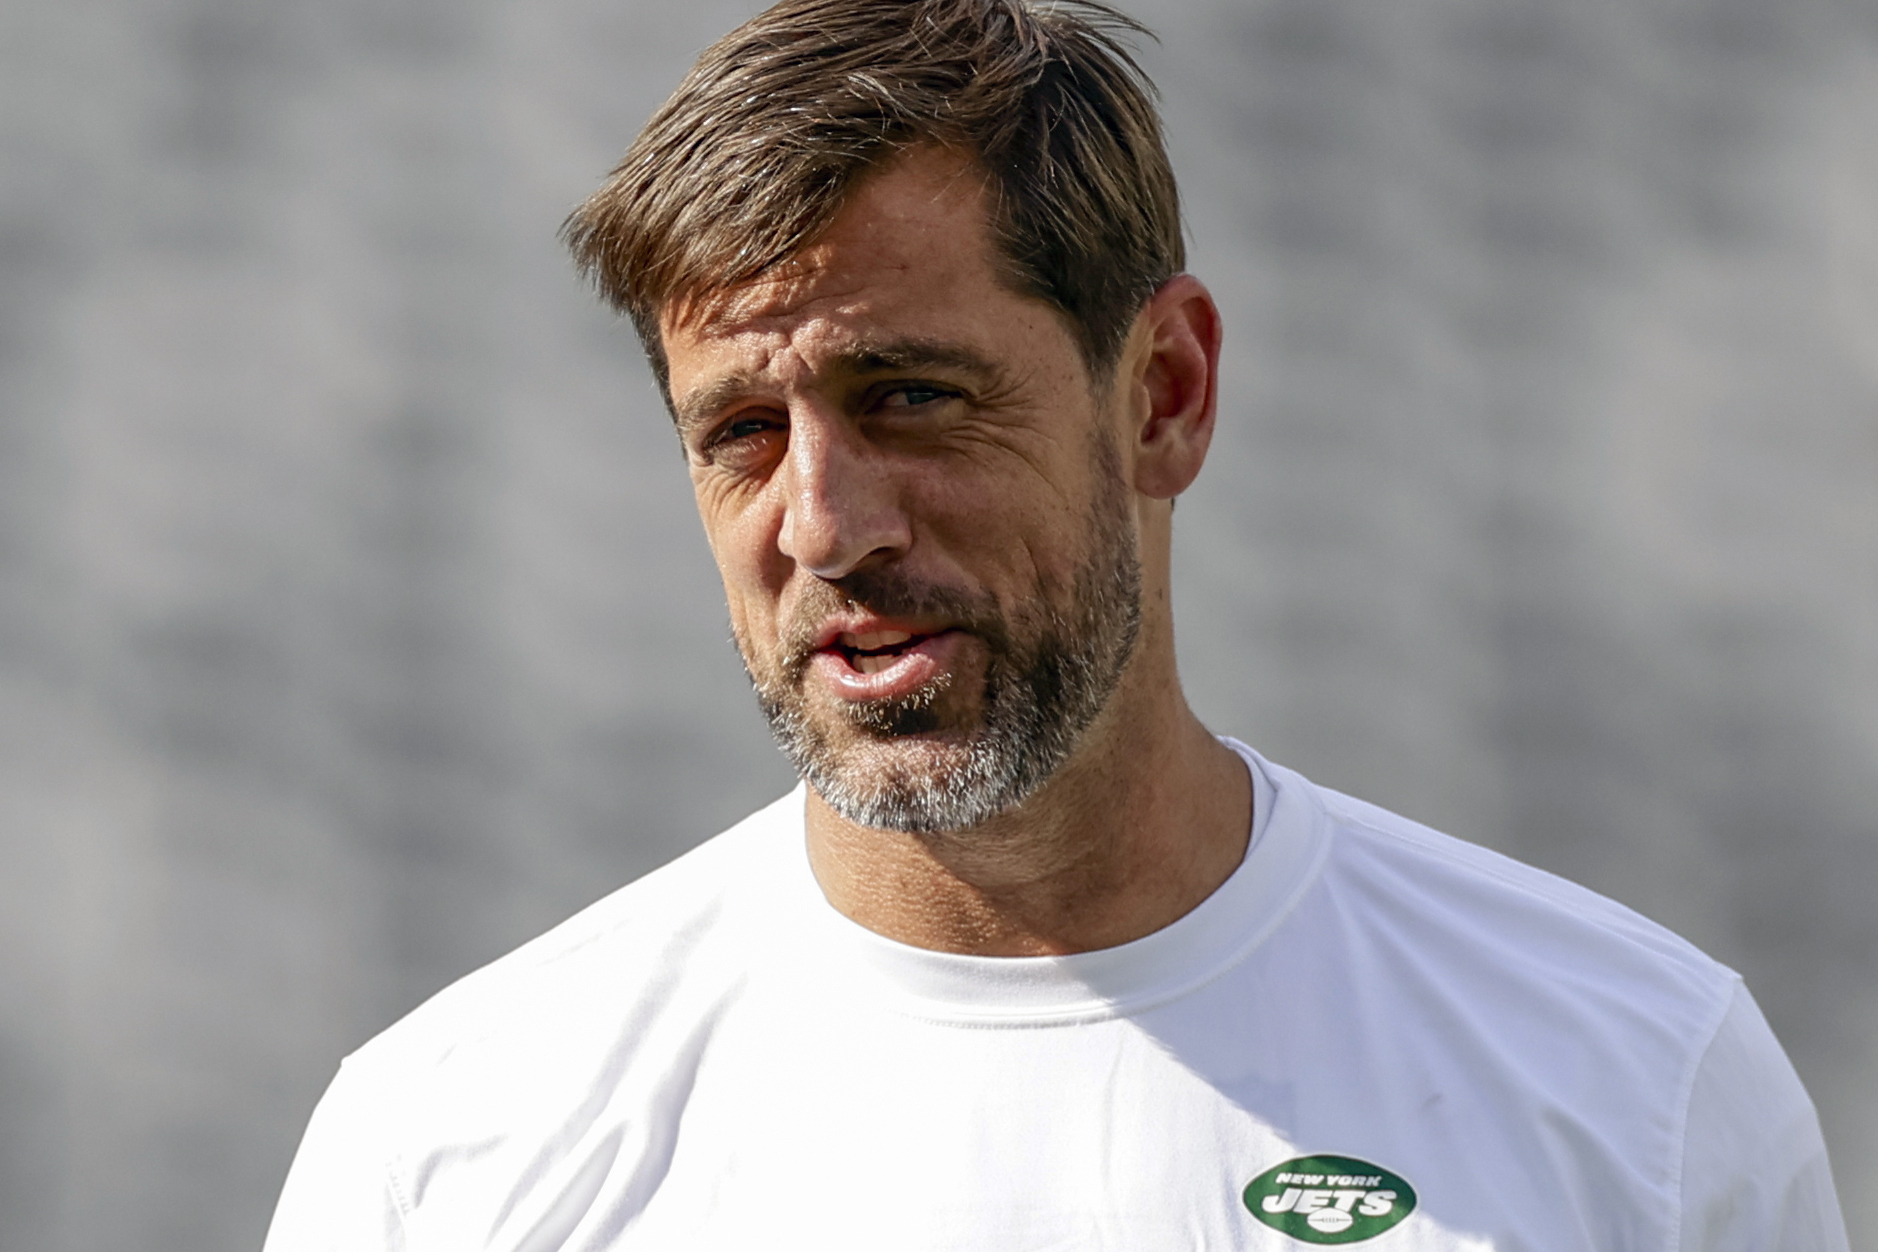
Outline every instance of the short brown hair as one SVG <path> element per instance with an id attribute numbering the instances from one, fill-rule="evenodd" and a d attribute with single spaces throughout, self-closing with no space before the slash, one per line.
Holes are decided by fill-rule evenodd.
<path id="1" fill-rule="evenodd" d="M 1140 306 L 1185 263 L 1176 188 L 1162 139 L 1153 86 L 1127 48 L 1128 36 L 1150 34 L 1142 24 L 1095 0 L 783 0 L 711 46 L 646 126 L 607 182 L 567 218 L 561 235 L 606 300 L 632 317 L 663 388 L 670 383 L 659 332 L 660 311 L 676 298 L 713 294 L 750 280 L 807 245 L 831 223 L 858 178 L 907 147 L 930 142 L 972 154 L 989 175 L 990 227 L 1012 288 L 1053 305 L 1065 319 L 1096 378 L 1113 362 Z"/>

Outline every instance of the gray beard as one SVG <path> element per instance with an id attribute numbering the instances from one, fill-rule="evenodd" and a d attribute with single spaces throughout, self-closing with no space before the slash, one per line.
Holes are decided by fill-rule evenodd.
<path id="1" fill-rule="evenodd" d="M 750 674 L 772 734 L 797 771 L 838 815 L 861 826 L 918 834 L 970 830 L 1025 801 L 1059 769 L 1109 701 L 1133 652 L 1140 624 L 1140 570 L 1120 475 L 1104 471 L 1099 480 L 1108 486 L 1089 518 L 1094 547 L 1074 579 L 1067 607 L 1057 607 L 1039 586 L 1015 623 L 988 601 L 975 601 L 950 590 L 912 584 L 888 570 L 827 583 L 834 605 L 858 606 L 885 616 L 939 616 L 975 634 L 987 649 L 979 722 L 962 744 L 937 750 L 948 759 L 922 766 L 902 760 L 869 765 L 867 748 L 843 750 L 810 717 L 802 683 L 812 654 L 799 642 L 786 652 L 782 675 L 766 681 Z M 941 681 L 901 699 L 849 706 L 846 721 L 878 744 L 946 729 L 933 705 L 946 685 Z"/>

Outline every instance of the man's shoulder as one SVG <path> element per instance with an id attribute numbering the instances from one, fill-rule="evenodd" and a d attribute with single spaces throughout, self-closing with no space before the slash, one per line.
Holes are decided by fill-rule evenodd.
<path id="1" fill-rule="evenodd" d="M 444 988 L 363 1046 L 346 1061 L 353 1068 L 407 1072 L 446 1063 L 452 1055 L 504 1035 L 549 1033 L 599 1013 L 630 1010 L 630 1005 L 671 991 L 674 971 L 684 969 L 690 983 L 706 982 L 715 969 L 731 977 L 736 960 L 713 961 L 712 950 L 737 945 L 735 935 L 757 922 L 744 914 L 770 897 L 776 870 L 800 835 L 801 794 L 792 792 L 659 868 L 619 888 L 539 936 Z"/>
<path id="2" fill-rule="evenodd" d="M 1670 930 L 1612 899 L 1544 870 L 1439 831 L 1375 805 L 1299 779 L 1321 808 L 1328 835 L 1322 888 L 1339 898 L 1333 913 L 1367 932 L 1367 942 L 1385 942 L 1403 959 L 1424 962 L 1422 969 L 1520 999 L 1520 987 L 1558 1008 L 1572 1000 L 1594 1013 L 1677 1024 L 1682 1047 L 1702 1047 L 1740 983 L 1737 974 Z"/>

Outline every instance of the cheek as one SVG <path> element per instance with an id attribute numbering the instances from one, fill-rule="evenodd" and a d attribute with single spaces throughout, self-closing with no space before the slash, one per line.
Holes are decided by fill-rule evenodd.
<path id="1" fill-rule="evenodd" d="M 927 500 L 919 511 L 927 539 L 968 582 L 980 583 L 1007 603 L 1053 589 L 1063 574 L 1072 572 L 1074 551 L 1086 520 L 1071 507 L 1033 491 L 1017 490 L 1009 482 L 989 485 L 959 497 L 949 492 L 944 498 Z"/>
<path id="2" fill-rule="evenodd" d="M 706 538 L 727 586 L 747 578 L 749 571 L 762 565 L 765 546 L 773 549 L 776 527 L 766 522 L 763 494 L 735 490 L 720 476 L 693 472 L 694 499 Z"/>
<path id="3" fill-rule="evenodd" d="M 775 617 L 775 607 L 782 586 L 778 571 L 782 558 L 776 544 L 777 525 L 761 506 L 761 499 L 739 499 L 732 495 L 716 495 L 700 486 L 696 498 L 706 537 L 720 574 L 733 627 L 743 639 L 761 646 Z"/>
<path id="4" fill-rule="evenodd" d="M 747 588 L 737 585 L 726 571 L 724 582 L 726 593 L 726 609 L 733 642 L 751 673 L 760 681 L 767 681 L 774 676 L 779 636 L 774 601 L 759 595 L 752 595 Z"/>

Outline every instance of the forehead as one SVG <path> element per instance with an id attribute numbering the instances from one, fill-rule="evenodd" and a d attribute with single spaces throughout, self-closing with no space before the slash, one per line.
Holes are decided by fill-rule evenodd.
<path id="1" fill-rule="evenodd" d="M 858 184 L 829 228 L 812 244 L 757 279 L 724 292 L 674 303 L 660 319 L 675 399 L 706 375 L 728 368 L 744 372 L 792 363 L 811 369 L 820 357 L 853 359 L 855 346 L 887 340 L 993 345 L 1046 323 L 1060 326 L 1053 310 L 1038 300 L 1016 294 L 1000 282 L 988 224 L 986 177 L 978 165 L 947 150 L 927 148 L 908 151 Z"/>

